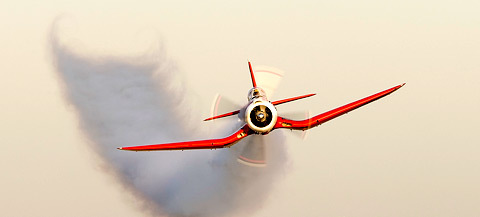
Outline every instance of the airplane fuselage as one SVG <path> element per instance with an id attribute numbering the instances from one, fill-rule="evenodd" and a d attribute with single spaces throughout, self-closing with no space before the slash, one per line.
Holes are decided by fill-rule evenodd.
<path id="1" fill-rule="evenodd" d="M 246 107 L 244 114 L 245 121 L 250 129 L 254 131 L 259 134 L 268 134 L 273 128 L 277 120 L 278 114 L 276 109 L 274 105 L 268 100 L 264 90 L 258 87 L 255 87 L 249 90 L 248 97 L 249 103 Z"/>

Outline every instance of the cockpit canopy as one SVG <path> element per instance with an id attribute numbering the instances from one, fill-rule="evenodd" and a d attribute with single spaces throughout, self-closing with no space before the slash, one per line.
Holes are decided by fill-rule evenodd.
<path id="1" fill-rule="evenodd" d="M 248 100 L 250 101 L 255 98 L 266 98 L 266 94 L 264 90 L 258 87 L 253 87 L 255 88 L 250 89 L 248 93 Z"/>

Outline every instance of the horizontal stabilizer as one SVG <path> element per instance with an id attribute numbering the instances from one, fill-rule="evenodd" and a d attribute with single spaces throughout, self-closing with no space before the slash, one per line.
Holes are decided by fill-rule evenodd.
<path id="1" fill-rule="evenodd" d="M 235 111 L 219 115 L 204 119 L 204 121 L 207 121 L 216 119 L 225 117 L 235 115 L 239 113 L 240 111 L 241 110 L 237 110 Z"/>
<path id="2" fill-rule="evenodd" d="M 273 105 L 277 105 L 293 101 L 309 97 L 316 95 L 317 94 L 306 94 L 308 95 L 304 95 L 290 98 L 279 100 L 272 102 Z M 204 121 L 207 121 L 216 119 L 230 116 L 235 115 L 241 112 L 239 111 L 241 110 L 237 110 L 235 111 L 226 113 L 208 118 L 204 119 Z"/>
<path id="3" fill-rule="evenodd" d="M 309 97 L 316 95 L 317 94 L 306 94 L 308 95 L 304 95 L 290 98 L 279 100 L 272 102 L 273 105 L 277 105 L 293 101 Z"/>

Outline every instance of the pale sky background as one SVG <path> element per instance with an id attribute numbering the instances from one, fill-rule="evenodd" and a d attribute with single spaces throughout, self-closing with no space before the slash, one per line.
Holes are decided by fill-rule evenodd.
<path id="1" fill-rule="evenodd" d="M 250 84 L 246 59 L 254 64 L 275 66 L 285 71 L 285 77 L 273 100 L 313 92 L 319 94 L 311 99 L 280 106 L 279 111 L 309 110 L 316 114 L 405 82 L 406 86 L 388 97 L 313 129 L 304 142 L 289 136 L 290 168 L 256 216 L 405 216 L 480 216 L 480 114 L 480 1 L 417 0 L 397 1 L 243 1 L 236 3 L 221 1 L 53 1 L 0 1 L 0 71 L 1 75 L 0 108 L 0 216 L 146 216 L 136 205 L 135 199 L 99 167 L 98 159 L 86 145 L 72 106 L 66 103 L 58 78 L 53 70 L 48 41 L 49 31 L 55 19 L 61 15 L 69 22 L 63 38 L 80 53 L 90 56 L 135 56 L 149 50 L 161 41 L 170 58 L 176 61 L 191 94 L 200 99 L 197 108 L 202 117 L 208 116 L 212 97 L 218 92 L 244 103 Z"/>

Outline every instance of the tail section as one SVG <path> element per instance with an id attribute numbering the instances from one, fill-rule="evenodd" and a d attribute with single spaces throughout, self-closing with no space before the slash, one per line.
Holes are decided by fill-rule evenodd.
<path id="1" fill-rule="evenodd" d="M 253 87 L 255 88 L 257 87 L 253 71 L 250 61 L 248 61 L 250 73 Z"/>
<path id="2" fill-rule="evenodd" d="M 286 99 L 279 100 L 272 102 L 273 105 L 277 105 L 293 101 L 309 97 L 316 95 L 317 94 L 306 94 L 308 95 L 299 96 Z"/>

